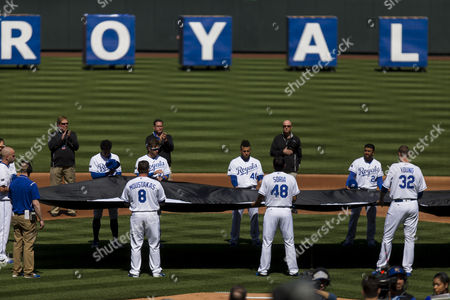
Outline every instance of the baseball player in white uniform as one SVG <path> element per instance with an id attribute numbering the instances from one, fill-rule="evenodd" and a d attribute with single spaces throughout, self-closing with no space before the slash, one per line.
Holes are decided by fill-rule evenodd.
<path id="1" fill-rule="evenodd" d="M 149 165 L 147 161 L 142 161 L 138 163 L 138 168 L 139 176 L 127 182 L 121 197 L 124 201 L 129 203 L 132 214 L 130 218 L 131 254 L 131 268 L 128 275 L 130 277 L 139 277 L 141 265 L 141 249 L 145 236 L 147 237 L 150 249 L 149 254 L 149 264 L 153 277 L 161 277 L 165 276 L 160 265 L 160 219 L 158 213 L 160 206 L 165 203 L 166 197 L 163 188 L 159 181 L 152 179 L 148 177 Z"/>
<path id="2" fill-rule="evenodd" d="M 111 141 L 107 140 L 103 140 L 100 144 L 101 152 L 92 157 L 89 164 L 89 171 L 93 179 L 109 176 L 121 175 L 122 172 L 120 162 L 118 155 L 111 153 L 112 145 Z M 92 225 L 93 227 L 93 234 L 94 238 L 92 243 L 92 247 L 98 247 L 99 243 L 99 233 L 101 226 L 101 221 L 103 209 L 94 209 L 94 216 Z M 114 240 L 118 238 L 118 208 L 109 208 L 110 227 Z"/>
<path id="3" fill-rule="evenodd" d="M 349 168 L 349 175 L 346 183 L 347 189 L 376 190 L 377 186 L 381 190 L 383 181 L 382 179 L 383 175 L 381 163 L 374 158 L 375 146 L 372 144 L 366 144 L 364 147 L 364 156 L 353 161 Z M 376 245 L 374 237 L 376 230 L 376 206 L 366 206 L 367 222 L 367 242 L 369 247 L 375 247 Z M 362 207 L 352 209 L 348 228 L 348 232 L 345 240 L 342 246 L 352 246 L 355 237 L 358 220 L 362 209 Z"/>
<path id="4" fill-rule="evenodd" d="M 258 269 L 257 276 L 267 276 L 270 268 L 271 258 L 271 249 L 273 240 L 278 227 L 279 227 L 284 240 L 286 260 L 290 276 L 297 276 L 299 271 L 297 263 L 294 240 L 293 221 L 291 209 L 293 204 L 297 198 L 296 196 L 300 193 L 296 180 L 293 176 L 280 171 L 284 168 L 285 163 L 283 158 L 275 158 L 273 161 L 275 172 L 265 176 L 260 187 L 258 199 L 251 206 L 259 206 L 265 197 L 265 202 L 266 210 L 263 223 L 263 239 L 260 265 Z"/>
<path id="5" fill-rule="evenodd" d="M 159 142 L 155 139 L 153 139 L 148 142 L 147 148 L 148 154 L 138 158 L 136 162 L 135 167 L 134 173 L 138 175 L 138 163 L 144 160 L 149 163 L 149 171 L 148 176 L 154 179 L 167 181 L 171 172 L 167 160 L 161 156 L 158 155 L 159 147 L 160 147 Z"/>
<path id="6" fill-rule="evenodd" d="M 390 191 L 390 196 L 393 200 L 391 203 L 385 219 L 384 232 L 377 268 L 375 272 L 379 272 L 388 265 L 392 247 L 392 242 L 396 230 L 400 223 L 404 223 L 404 229 L 405 241 L 402 265 L 406 272 L 407 276 L 411 275 L 414 258 L 414 246 L 419 216 L 418 201 L 422 196 L 424 191 L 427 187 L 422 173 L 420 168 L 409 162 L 408 157 L 409 148 L 403 144 L 398 150 L 399 159 L 399 163 L 392 164 L 383 185 L 380 195 L 379 204 L 384 205 L 383 199 L 388 190 Z"/>
<path id="7" fill-rule="evenodd" d="M 230 176 L 231 182 L 234 188 L 251 189 L 256 190 L 258 182 L 261 181 L 264 175 L 261 164 L 259 160 L 250 156 L 251 152 L 251 146 L 248 140 L 242 140 L 240 148 L 241 155 L 230 162 L 227 175 Z M 259 237 L 260 235 L 258 219 L 258 207 L 253 207 L 248 209 L 248 213 L 250 218 L 250 232 L 252 240 L 252 244 L 255 246 L 260 246 L 261 244 Z M 233 247 L 237 246 L 239 242 L 241 220 L 244 209 L 237 210 L 234 210 L 232 216 L 232 224 L 230 244 Z"/>
<path id="8" fill-rule="evenodd" d="M 9 187 L 12 177 L 17 174 L 14 166 L 15 156 L 15 152 L 13 148 L 9 147 L 4 147 L 1 152 L 2 159 L 0 163 L 0 263 L 4 264 L 7 263 L 13 263 L 12 259 L 9 258 L 6 253 L 6 247 L 8 240 L 11 220 L 12 210 L 12 206 L 10 198 L 8 197 Z"/>

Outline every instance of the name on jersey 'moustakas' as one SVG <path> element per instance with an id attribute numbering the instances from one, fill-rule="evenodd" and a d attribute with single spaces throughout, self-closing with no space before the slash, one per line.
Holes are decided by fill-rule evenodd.
<path id="1" fill-rule="evenodd" d="M 156 186 L 154 183 L 148 182 L 136 182 L 138 183 L 134 183 L 128 188 L 132 189 L 141 188 L 149 188 L 153 190 L 157 187 Z"/>

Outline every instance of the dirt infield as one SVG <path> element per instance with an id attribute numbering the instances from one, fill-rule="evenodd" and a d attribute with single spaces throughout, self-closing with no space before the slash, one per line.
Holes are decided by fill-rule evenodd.
<path id="1" fill-rule="evenodd" d="M 337 189 L 343 188 L 347 175 L 307 174 L 301 174 L 297 176 L 297 181 L 301 190 L 314 190 Z M 231 187 L 229 179 L 225 174 L 188 173 L 187 173 L 173 174 L 173 180 L 175 181 L 214 185 L 226 187 Z M 450 177 L 430 176 L 425 178 L 428 186 L 428 190 L 450 190 Z M 49 173 L 34 173 L 31 177 L 41 188 L 49 186 Z M 450 217 L 440 217 L 420 212 L 420 220 L 434 222 L 450 223 Z M 67 216 L 62 209 L 62 215 L 57 217 L 53 217 L 49 214 L 50 206 L 43 205 L 44 220 L 54 219 L 73 218 Z M 77 173 L 76 178 L 78 182 L 92 179 L 89 173 Z M 93 217 L 92 210 L 79 210 L 76 217 Z M 321 212 L 301 210 L 298 213 L 305 214 L 323 214 L 334 215 L 338 212 Z M 388 207 L 380 207 L 377 211 L 377 216 L 381 217 L 385 217 Z M 129 215 L 129 209 L 119 209 L 119 215 Z M 126 173 L 123 175 L 134 176 L 132 173 Z M 260 207 L 260 212 L 263 213 L 264 209 Z M 107 214 L 107 210 L 104 212 Z M 229 211 L 224 213 L 230 213 Z"/>

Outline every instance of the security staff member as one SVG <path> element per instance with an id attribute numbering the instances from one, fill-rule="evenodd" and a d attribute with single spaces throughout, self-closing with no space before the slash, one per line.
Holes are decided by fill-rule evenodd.
<path id="1" fill-rule="evenodd" d="M 42 217 L 39 200 L 40 198 L 38 188 L 35 182 L 31 181 L 28 177 L 32 171 L 31 164 L 27 162 L 22 162 L 20 170 L 20 175 L 14 178 L 9 188 L 9 195 L 12 202 L 13 212 L 12 223 L 14 230 L 14 244 L 13 255 L 14 261 L 12 278 L 23 276 L 26 278 L 40 278 L 40 275 L 34 273 L 34 244 L 37 236 L 36 223 L 36 216 L 38 217 L 41 230 L 44 226 L 44 221 Z M 22 254 L 23 256 L 23 267 L 22 264 Z"/>

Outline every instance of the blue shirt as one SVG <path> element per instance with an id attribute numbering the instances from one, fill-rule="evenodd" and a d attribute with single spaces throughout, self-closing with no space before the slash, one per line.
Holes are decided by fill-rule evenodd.
<path id="1" fill-rule="evenodd" d="M 9 187 L 9 198 L 11 199 L 13 208 L 13 212 L 17 214 L 23 214 L 25 210 L 35 211 L 32 204 L 32 200 L 40 199 L 38 188 L 36 183 L 32 181 L 25 175 L 21 175 L 14 178 L 11 183 Z"/>

